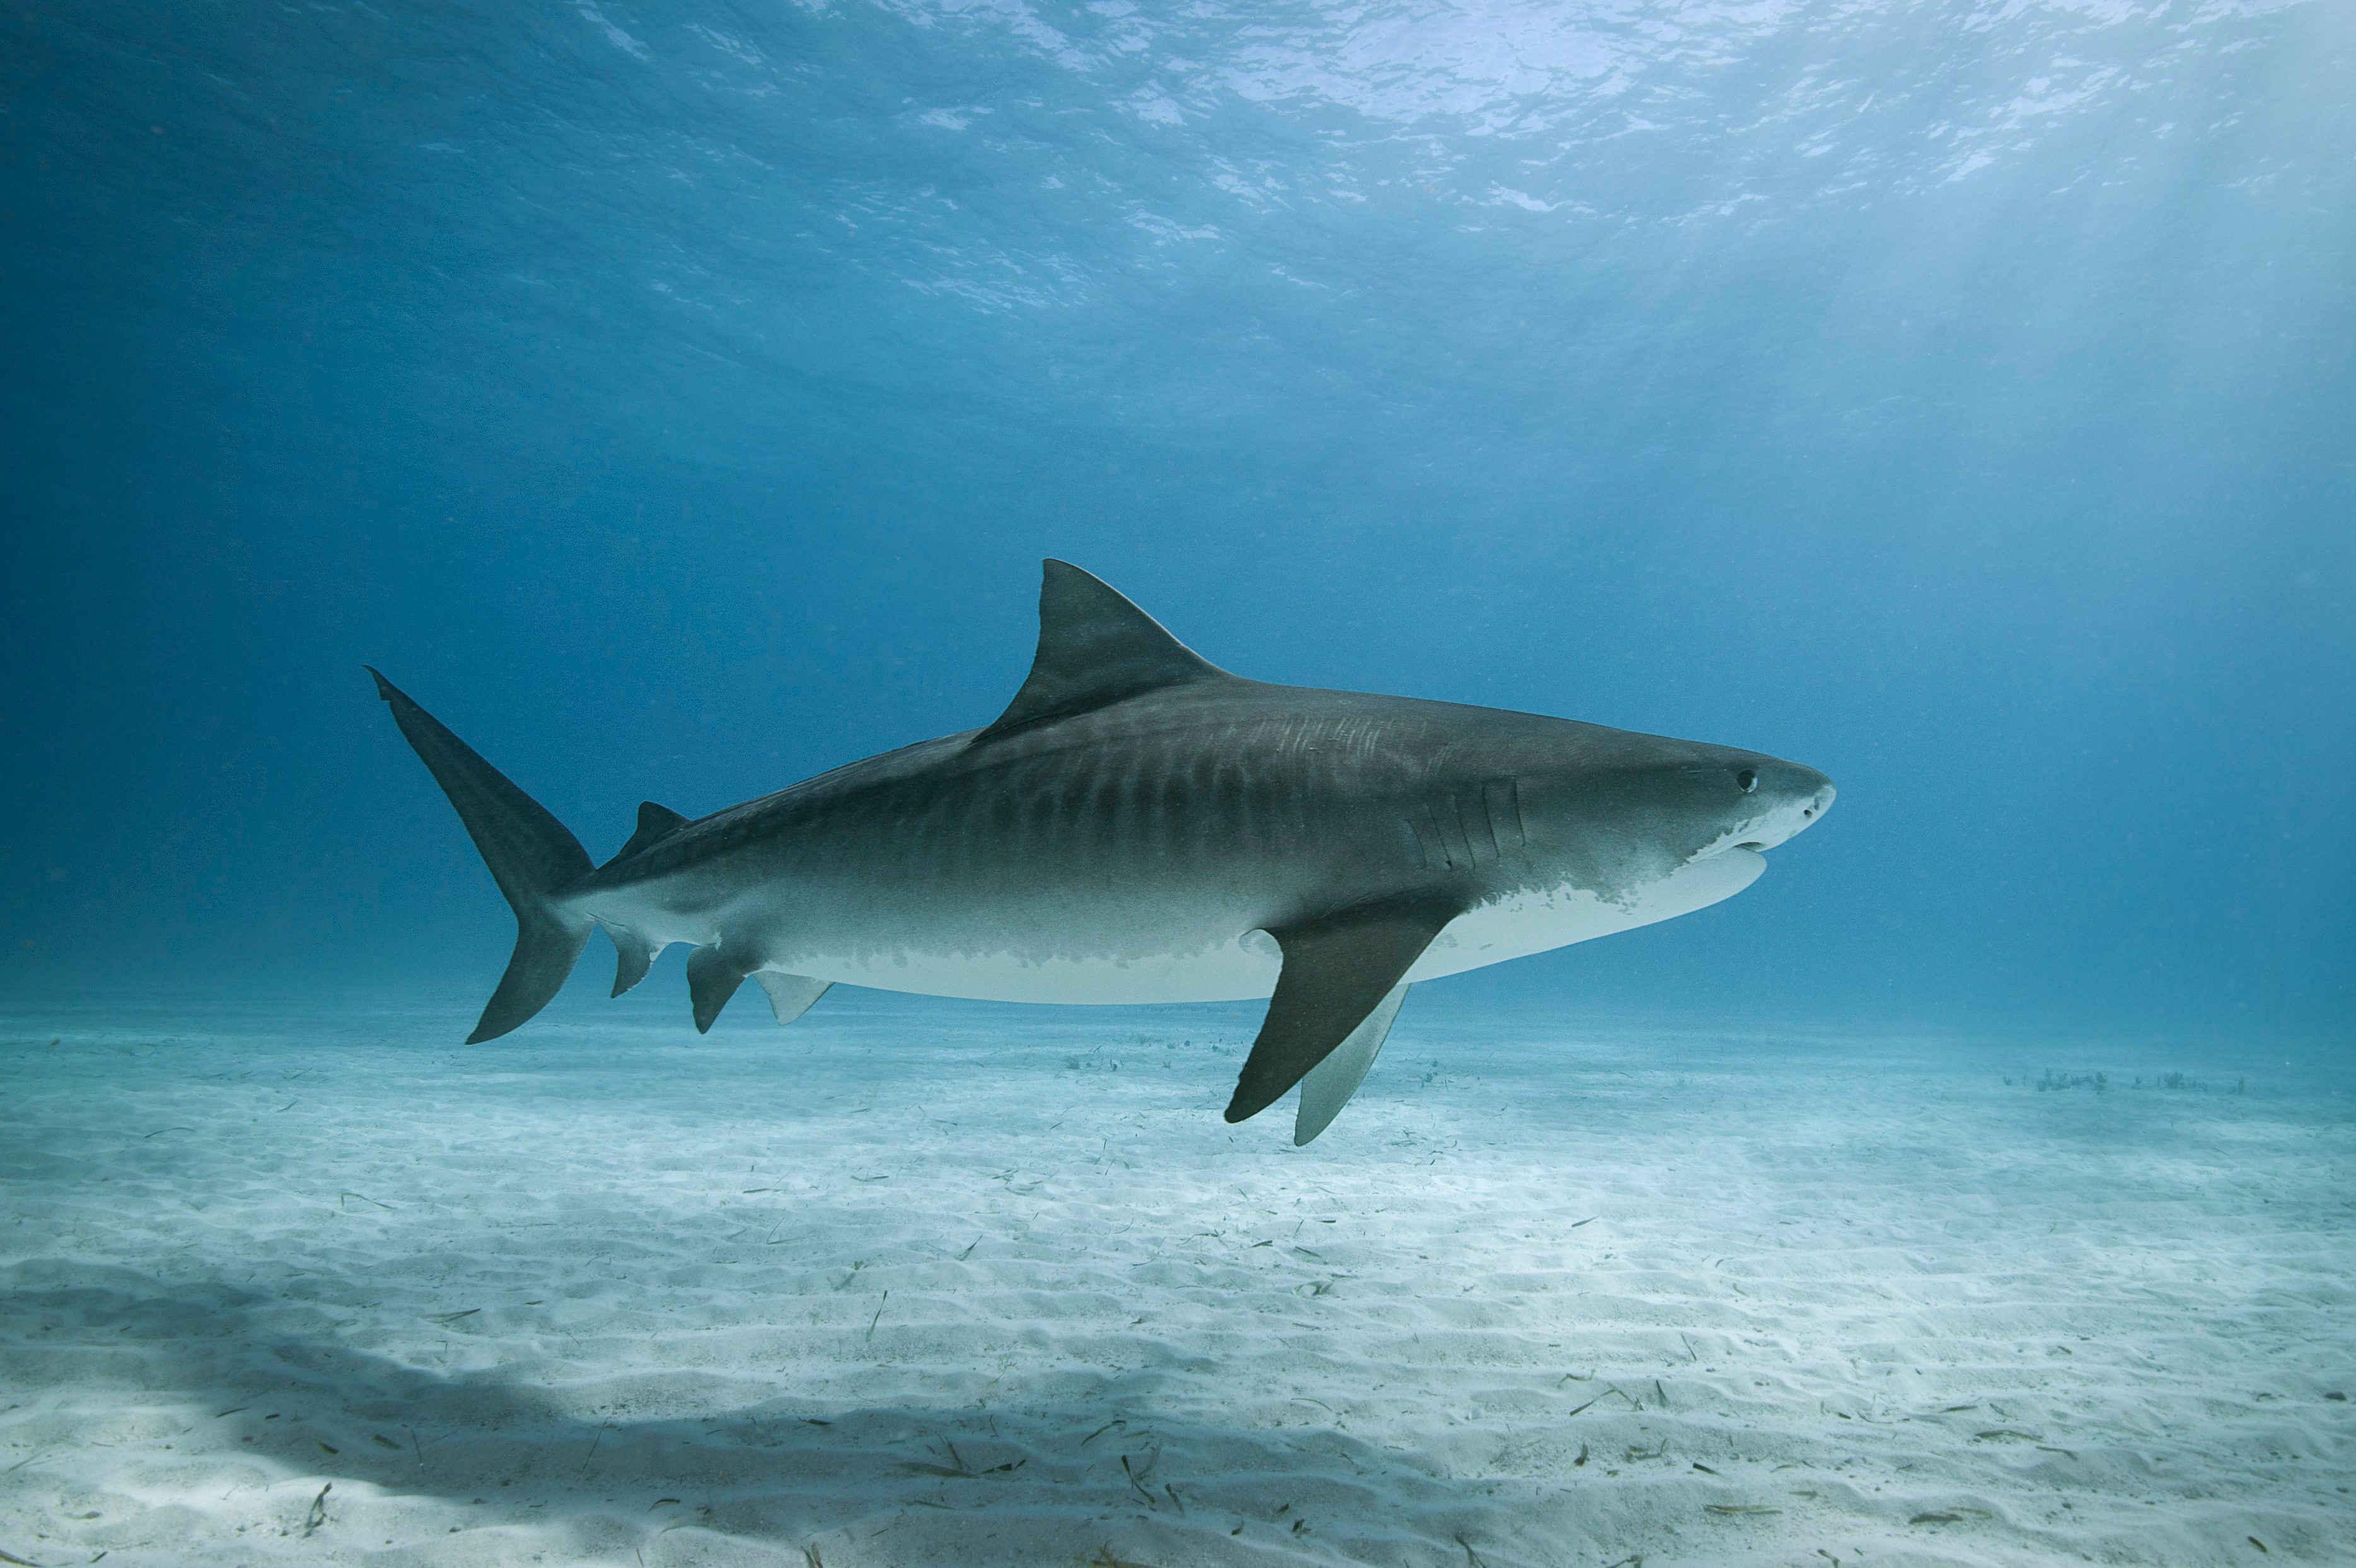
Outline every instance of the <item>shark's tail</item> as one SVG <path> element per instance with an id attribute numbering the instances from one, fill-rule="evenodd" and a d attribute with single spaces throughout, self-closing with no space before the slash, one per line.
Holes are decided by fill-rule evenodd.
<path id="1" fill-rule="evenodd" d="M 554 817 L 371 667 L 379 695 L 390 705 L 399 728 L 446 794 L 515 914 L 519 930 L 510 962 L 466 1043 L 477 1043 L 502 1036 L 528 1021 L 557 993 L 582 952 L 594 922 L 563 908 L 557 896 L 594 866 L 576 838 Z"/>

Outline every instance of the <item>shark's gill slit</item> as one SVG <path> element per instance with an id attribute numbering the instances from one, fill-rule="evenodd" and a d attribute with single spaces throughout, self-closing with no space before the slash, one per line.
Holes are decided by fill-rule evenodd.
<path id="1" fill-rule="evenodd" d="M 1462 798 L 1456 792 L 1451 791 L 1441 799 L 1435 809 L 1443 834 L 1443 841 L 1449 853 L 1451 866 L 1470 867 L 1477 864 L 1471 832 L 1464 815 Z"/>
<path id="2" fill-rule="evenodd" d="M 1424 817 L 1430 828 L 1433 843 L 1438 847 L 1443 866 L 1448 869 L 1455 869 L 1457 862 L 1444 831 L 1440 818 L 1428 800 L 1422 807 Z"/>
<path id="3" fill-rule="evenodd" d="M 1509 827 L 1515 849 L 1526 848 L 1527 835 L 1521 813 L 1517 783 L 1512 778 L 1487 779 L 1482 786 L 1485 809 L 1492 823 L 1493 834 L 1501 833 L 1502 827 Z M 1498 851 L 1502 858 L 1504 851 L 1501 838 Z"/>

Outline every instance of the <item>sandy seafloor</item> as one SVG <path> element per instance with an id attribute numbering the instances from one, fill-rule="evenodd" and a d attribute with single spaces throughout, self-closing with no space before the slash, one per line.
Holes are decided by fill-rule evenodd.
<path id="1" fill-rule="evenodd" d="M 495 1047 L 457 1047 L 471 1015 L 293 1011 L 243 1017 L 124 1005 L 0 1018 L 0 1552 L 35 1564 L 424 1563 L 813 1564 L 1745 1564 L 2356 1563 L 2356 1074 L 2253 1048 L 1716 1036 L 1460 1015 L 1419 993 L 1362 1097 L 1309 1149 L 1290 1147 L 1290 1102 L 1237 1129 L 1218 1119 L 1251 1022 L 1239 1009 L 1156 1013 L 830 1002 L 787 1033 L 752 1026 L 754 997 L 712 1037 L 567 1009 Z M 2108 1073 L 2106 1089 L 2037 1090 L 2045 1071 Z"/>

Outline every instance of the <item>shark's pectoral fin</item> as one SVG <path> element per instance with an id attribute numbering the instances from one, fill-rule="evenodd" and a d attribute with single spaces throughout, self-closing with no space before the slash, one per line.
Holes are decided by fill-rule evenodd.
<path id="1" fill-rule="evenodd" d="M 687 970 L 694 1022 L 699 1033 L 708 1033 L 723 1008 L 738 989 L 747 972 L 737 960 L 723 956 L 718 946 L 698 947 L 689 957 Z"/>
<path id="2" fill-rule="evenodd" d="M 831 983 L 796 974 L 764 970 L 755 976 L 769 997 L 777 1023 L 781 1026 L 791 1025 L 830 989 Z"/>
<path id="3" fill-rule="evenodd" d="M 1403 982 L 1387 993 L 1362 1023 L 1301 1079 L 1296 1112 L 1294 1144 L 1301 1146 L 1318 1137 L 1357 1091 L 1387 1036 L 1410 987 Z"/>
<path id="4" fill-rule="evenodd" d="M 1392 900 L 1269 930 L 1283 952 L 1282 969 L 1267 1015 L 1224 1117 L 1234 1123 L 1256 1114 L 1287 1092 L 1384 1005 L 1413 963 L 1460 909 L 1431 900 Z"/>
<path id="5" fill-rule="evenodd" d="M 623 928 L 608 926 L 605 929 L 616 948 L 617 959 L 616 972 L 610 996 L 618 997 L 643 981 L 650 970 L 655 950 L 652 945 L 637 933 Z"/>

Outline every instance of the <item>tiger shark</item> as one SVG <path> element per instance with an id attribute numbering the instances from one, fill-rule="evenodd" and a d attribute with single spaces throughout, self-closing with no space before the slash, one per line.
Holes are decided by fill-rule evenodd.
<path id="1" fill-rule="evenodd" d="M 468 1043 L 512 1032 L 554 997 L 598 927 L 619 953 L 613 995 L 637 985 L 666 946 L 686 942 L 692 1019 L 705 1032 L 747 976 L 765 988 L 779 1023 L 791 1023 L 836 983 L 961 998 L 1082 1004 L 1270 1000 L 1224 1115 L 1240 1122 L 1299 1086 L 1295 1143 L 1323 1132 L 1365 1079 L 1412 984 L 1676 917 L 1727 899 L 1761 875 L 1764 854 L 1820 819 L 1836 795 L 1825 774 L 1754 752 L 1481 706 L 1259 682 L 1213 666 L 1094 575 L 1052 559 L 1044 564 L 1036 656 L 1012 703 L 989 725 L 886 752 L 696 820 L 648 801 L 620 852 L 598 865 L 559 821 L 371 667 L 397 725 L 446 794 L 517 918 L 516 948 Z"/>

